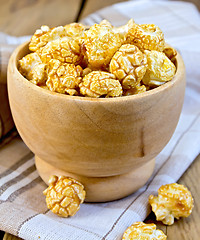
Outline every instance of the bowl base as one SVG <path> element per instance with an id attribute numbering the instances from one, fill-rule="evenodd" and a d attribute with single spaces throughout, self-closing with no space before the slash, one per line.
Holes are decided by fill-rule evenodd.
<path id="1" fill-rule="evenodd" d="M 155 159 L 153 159 L 141 166 L 125 174 L 107 177 L 88 177 L 79 175 L 72 173 L 67 172 L 51 165 L 37 156 L 35 156 L 36 167 L 38 171 L 40 176 L 48 186 L 48 180 L 51 175 L 55 175 L 59 176 L 63 175 L 66 176 L 71 177 L 79 181 L 84 185 L 86 192 L 86 197 L 85 202 L 104 202 L 116 200 L 122 198 L 131 194 L 141 187 L 145 184 L 152 174 L 154 169 L 155 163 Z"/>

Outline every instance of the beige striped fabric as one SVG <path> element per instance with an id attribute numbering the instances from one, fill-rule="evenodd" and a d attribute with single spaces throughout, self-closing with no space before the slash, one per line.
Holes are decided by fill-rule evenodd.
<path id="1" fill-rule="evenodd" d="M 30 36 L 26 36 L 18 37 L 10 36 L 4 33 L 0 32 L 0 83 L 6 83 L 7 67 L 9 58 L 14 49 L 20 44 L 30 39 Z"/>
<path id="2" fill-rule="evenodd" d="M 42 192 L 46 187 L 38 175 L 37 171 L 34 164 L 34 156 L 18 136 L 13 136 L 8 139 L 4 139 L 0 146 L 0 229 L 18 236 L 24 239 L 31 240 L 41 239 L 50 240 L 106 240 L 121 239 L 123 233 L 126 228 L 136 221 L 142 221 L 146 218 L 150 211 L 148 203 L 148 195 L 155 194 L 160 185 L 177 181 L 193 161 L 200 152 L 200 67 L 200 18 L 199 13 L 195 7 L 189 3 L 161 1 L 130 1 L 111 6 L 94 13 L 81 21 L 88 25 L 98 22 L 105 18 L 112 22 L 115 25 L 120 25 L 126 23 L 130 18 L 134 18 L 137 23 L 154 23 L 160 26 L 164 32 L 168 43 L 172 45 L 179 50 L 182 55 L 185 62 L 187 74 L 187 84 L 185 100 L 179 123 L 175 132 L 172 138 L 168 144 L 158 156 L 156 160 L 156 166 L 153 175 L 146 185 L 130 196 L 120 200 L 112 202 L 94 204 L 84 203 L 78 213 L 73 217 L 65 219 L 58 217 L 47 210 Z M 4 44 L 10 49 L 10 44 L 15 45 L 19 39 L 11 37 L 14 42 L 8 42 L 4 40 Z M 2 68 L 6 67 L 7 58 L 1 50 L 1 59 L 4 63 Z M 1 34 L 0 39 L 5 37 Z M 24 41 L 23 37 L 19 41 Z"/>

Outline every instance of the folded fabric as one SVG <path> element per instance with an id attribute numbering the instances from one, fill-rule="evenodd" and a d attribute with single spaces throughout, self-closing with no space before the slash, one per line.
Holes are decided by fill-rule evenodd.
<path id="1" fill-rule="evenodd" d="M 16 47 L 20 44 L 30 39 L 30 36 L 26 36 L 18 37 L 10 36 L 4 33 L 0 32 L 0 60 L 1 58 L 0 65 L 0 83 L 6 83 L 7 81 L 7 77 L 6 79 L 7 73 L 7 67 L 9 59 L 10 56 Z"/>
<path id="2" fill-rule="evenodd" d="M 176 131 L 168 144 L 157 157 L 155 170 L 152 176 L 149 180 L 146 185 L 133 194 L 123 199 L 111 202 L 94 204 L 95 203 L 85 203 L 81 205 L 81 208 L 75 216 L 67 219 L 61 218 L 47 210 L 44 197 L 41 193 L 46 187 L 39 176 L 35 168 L 33 155 L 18 136 L 0 148 L 0 229 L 16 235 L 24 239 L 69 240 L 81 239 L 86 240 L 107 239 L 105 240 L 121 239 L 122 235 L 126 228 L 136 221 L 143 221 L 150 212 L 150 208 L 148 204 L 148 195 L 155 194 L 161 185 L 168 183 L 176 182 L 200 152 L 200 70 L 199 66 L 200 58 L 200 18 L 199 13 L 195 7 L 191 3 L 160 1 L 128 1 L 130 2 L 119 3 L 101 10 L 93 14 L 82 20 L 83 23 L 89 25 L 100 22 L 104 18 L 109 20 L 114 25 L 123 25 L 132 17 L 138 23 L 153 23 L 159 26 L 163 30 L 167 42 L 179 50 L 185 62 L 187 75 L 187 83 L 184 106 Z M 6 37 L 2 34 L 0 38 L 4 37 L 4 43 L 9 49 L 9 44 L 18 43 L 19 38 L 10 37 Z M 5 64 L 8 59 L 3 53 L 1 47 L 1 55 Z M 19 40 L 24 41 L 24 37 Z"/>

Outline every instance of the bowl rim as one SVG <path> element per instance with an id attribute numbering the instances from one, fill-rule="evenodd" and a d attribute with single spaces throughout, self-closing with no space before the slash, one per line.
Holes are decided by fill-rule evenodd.
<path id="1" fill-rule="evenodd" d="M 162 85 L 148 91 L 138 94 L 134 95 L 124 96 L 109 98 L 96 98 L 80 96 L 73 96 L 50 91 L 50 90 L 45 89 L 32 83 L 28 80 L 19 72 L 18 67 L 19 53 L 25 48 L 27 48 L 30 41 L 26 41 L 26 42 L 20 45 L 15 49 L 10 58 L 8 66 L 11 67 L 13 72 L 18 74 L 19 78 L 17 79 L 23 82 L 23 83 L 29 87 L 34 89 L 36 91 L 42 91 L 44 95 L 45 94 L 62 98 L 67 99 L 79 101 L 98 102 L 114 102 L 123 101 L 134 100 L 151 96 L 163 91 L 173 86 L 177 81 L 182 79 L 183 75 L 185 75 L 185 68 L 183 60 L 179 52 L 177 50 L 176 63 L 176 72 L 172 80 L 167 82 Z"/>

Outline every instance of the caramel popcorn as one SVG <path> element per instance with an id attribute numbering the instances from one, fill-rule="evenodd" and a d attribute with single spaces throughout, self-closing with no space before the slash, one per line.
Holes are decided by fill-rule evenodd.
<path id="1" fill-rule="evenodd" d="M 154 51 L 155 50 L 150 51 L 146 50 L 143 52 L 145 52 L 147 59 L 148 66 L 147 69 L 146 73 L 143 79 L 142 80 L 145 85 L 150 86 L 158 86 L 163 84 L 168 81 L 172 80 L 172 79 L 174 76 L 176 71 L 176 67 L 175 66 L 166 55 L 162 52 Z"/>
<path id="2" fill-rule="evenodd" d="M 122 45 L 120 49 L 115 54 L 112 59 L 110 63 L 110 72 L 114 74 L 118 80 L 119 79 L 122 83 L 122 85 L 124 89 L 129 89 L 134 88 L 139 84 L 145 73 L 147 68 L 147 61 L 146 57 L 136 46 L 128 44 L 124 44 L 126 45 Z"/>
<path id="3" fill-rule="evenodd" d="M 83 82 L 79 85 L 80 89 L 80 93 L 85 96 L 91 97 L 95 97 L 97 98 L 101 96 L 110 97 L 122 96 L 122 87 L 120 83 L 115 77 L 113 74 L 101 71 L 94 71 L 88 74 L 83 78 Z"/>
<path id="4" fill-rule="evenodd" d="M 167 184 L 160 187 L 158 191 L 158 196 L 149 195 L 149 202 L 152 207 L 152 209 L 155 214 L 158 221 L 162 221 L 164 224 L 168 225 L 172 225 L 174 222 L 174 218 L 178 219 L 181 217 L 187 217 L 191 214 L 193 207 L 193 199 L 191 194 L 189 190 L 184 186 L 180 184 L 175 183 L 171 184 Z"/>
<path id="5" fill-rule="evenodd" d="M 163 51 L 165 46 L 164 35 L 159 27 L 153 24 L 133 24 L 129 29 L 126 38 L 126 42 L 134 45 L 138 47 L 139 49 L 144 50 L 152 50 Z"/>
<path id="6" fill-rule="evenodd" d="M 93 69 L 106 69 L 106 68 L 114 54 L 119 48 L 121 46 L 122 42 L 121 38 L 119 33 L 114 33 L 113 28 L 110 23 L 103 21 L 105 22 L 103 22 L 99 24 L 95 24 L 87 31 L 85 31 L 84 35 L 84 39 L 85 53 L 87 57 L 89 63 Z"/>
<path id="7" fill-rule="evenodd" d="M 40 48 L 45 46 L 47 43 L 63 37 L 66 36 L 66 32 L 65 28 L 61 26 L 51 29 L 47 26 L 42 26 L 41 29 L 36 30 L 36 31 L 32 37 L 29 45 L 29 49 L 32 51 L 36 51 L 40 49 Z"/>
<path id="8" fill-rule="evenodd" d="M 92 69 L 88 67 L 83 70 L 83 75 L 82 73 L 83 77 L 92 72 Z"/>
<path id="9" fill-rule="evenodd" d="M 46 71 L 47 65 L 45 64 L 39 64 L 35 66 L 32 70 L 31 72 L 30 70 L 29 77 L 31 82 L 37 85 L 44 85 L 46 83 L 47 77 Z"/>
<path id="10" fill-rule="evenodd" d="M 168 58 L 174 63 L 175 63 L 175 58 L 177 54 L 177 51 L 173 48 L 169 46 L 165 46 L 164 50 L 163 51 Z"/>
<path id="11" fill-rule="evenodd" d="M 36 53 L 31 53 L 27 55 L 20 60 L 19 61 L 19 71 L 29 80 L 35 84 L 40 85 L 45 84 L 46 78 L 47 80 L 46 71 L 46 64 L 43 64 L 38 54 Z"/>
<path id="12" fill-rule="evenodd" d="M 76 65 L 81 64 L 82 60 L 83 60 L 83 56 L 81 53 L 81 47 L 78 41 L 74 39 L 67 37 L 63 37 L 65 38 L 58 39 L 54 41 L 49 42 L 47 45 L 39 50 L 38 53 L 43 63 L 47 63 L 52 59 L 56 59 L 64 63 L 74 64 Z"/>
<path id="13" fill-rule="evenodd" d="M 29 46 L 29 50 L 33 52 L 29 54 L 19 61 L 19 71 L 31 82 L 48 90 L 64 94 L 92 97 L 112 97 L 133 95 L 143 93 L 161 85 L 169 81 L 174 77 L 176 70 L 176 50 L 165 44 L 164 36 L 160 28 L 153 24 L 136 24 L 133 19 L 130 19 L 127 24 L 117 27 L 112 26 L 110 22 L 104 20 L 99 24 L 95 24 L 89 28 L 79 23 L 73 23 L 52 28 L 44 25 L 33 34 Z"/>
<path id="14" fill-rule="evenodd" d="M 73 38 L 78 38 L 83 37 L 84 33 L 84 32 L 86 28 L 83 24 L 79 23 L 70 23 L 72 24 L 68 24 L 64 26 L 64 27 L 66 31 L 66 36 Z"/>
<path id="15" fill-rule="evenodd" d="M 146 224 L 142 222 L 136 222 L 133 224 L 128 228 L 126 230 L 123 235 L 123 236 L 122 240 L 166 240 L 167 238 L 167 236 L 160 230 L 156 230 L 156 225 L 152 223 L 153 224 Z"/>
<path id="16" fill-rule="evenodd" d="M 84 190 L 84 186 L 79 182 L 78 181 L 68 177 L 62 176 L 59 177 L 55 176 L 51 176 L 49 180 L 49 186 L 43 193 L 46 197 L 46 201 L 48 209 L 52 210 L 51 211 L 59 216 L 64 217 L 72 216 L 76 214 L 76 213 L 80 208 L 80 204 L 83 203 L 86 194 Z"/>
<path id="17" fill-rule="evenodd" d="M 145 85 L 137 85 L 139 86 L 135 86 L 135 87 L 124 91 L 123 95 L 126 96 L 135 95 L 136 94 L 143 93 L 147 91 L 147 87 L 146 89 Z"/>
<path id="18" fill-rule="evenodd" d="M 55 92 L 62 93 L 67 93 L 70 95 L 77 95 L 78 93 L 76 89 L 77 89 L 82 79 L 81 74 L 82 76 L 82 69 L 80 66 L 76 66 L 73 64 L 67 64 L 63 63 L 58 60 L 52 59 L 49 63 L 48 74 L 48 78 L 46 84 L 50 90 Z"/>
<path id="19" fill-rule="evenodd" d="M 130 19 L 127 24 L 117 27 L 113 27 L 113 30 L 114 32 L 119 34 L 122 41 L 122 44 L 125 44 L 126 43 L 126 39 L 128 34 L 129 29 L 133 28 L 134 26 L 135 28 L 135 23 L 133 19 Z"/>
<path id="20" fill-rule="evenodd" d="M 50 29 L 49 27 L 45 25 L 41 26 L 41 29 L 36 30 L 36 31 L 32 37 L 29 45 L 29 49 L 32 51 L 36 51 L 43 47 L 48 43 L 55 40 L 65 37 L 77 38 L 83 36 L 83 34 L 85 30 L 85 26 L 81 24 L 77 23 L 73 23 L 69 24 L 64 26 L 65 27 L 61 26 Z"/>

